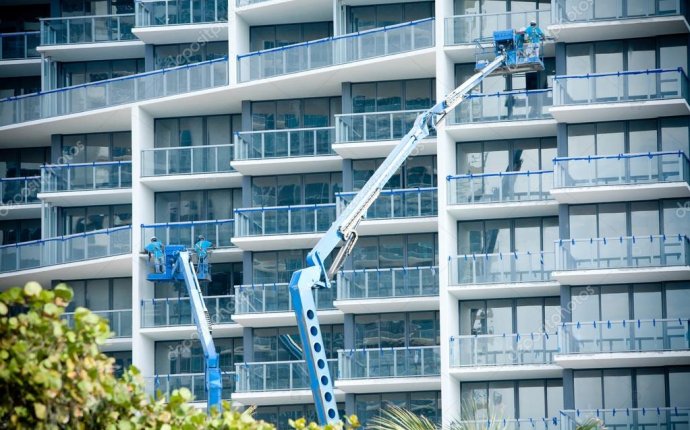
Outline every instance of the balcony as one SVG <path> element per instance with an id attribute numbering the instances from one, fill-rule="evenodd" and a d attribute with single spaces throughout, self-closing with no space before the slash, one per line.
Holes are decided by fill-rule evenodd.
<path id="1" fill-rule="evenodd" d="M 332 149 L 345 158 L 362 158 L 385 157 L 412 128 L 417 117 L 424 110 L 403 110 L 397 111 L 373 112 L 335 115 L 335 143 Z M 420 155 L 435 154 L 436 150 L 435 134 L 433 134 L 423 143 L 418 146 Z"/>
<path id="2" fill-rule="evenodd" d="M 559 41 L 568 43 L 595 40 L 622 39 L 638 37 L 651 37 L 668 34 L 687 33 L 688 29 L 687 19 L 682 15 L 687 13 L 687 7 L 683 9 L 683 0 L 656 1 L 638 0 L 621 0 L 613 2 L 589 3 L 583 7 L 575 0 L 557 0 L 553 2 L 554 12 L 554 25 L 549 27 L 549 31 L 558 37 Z"/>
<path id="3" fill-rule="evenodd" d="M 557 214 L 557 202 L 551 197 L 550 192 L 553 185 L 553 171 L 539 170 L 537 171 L 524 171 L 489 173 L 457 175 L 447 177 L 448 185 L 448 212 L 458 220 L 540 216 Z"/>
<path id="4" fill-rule="evenodd" d="M 581 409 L 560 411 L 560 430 L 574 430 L 581 428 L 583 424 L 593 419 L 597 419 L 603 423 L 607 429 L 618 430 L 662 430 L 687 428 L 690 423 L 690 407 L 649 407 L 643 408 L 600 409 L 592 410 Z"/>
<path id="5" fill-rule="evenodd" d="M 40 176 L 32 177 L 6 178 L 0 178 L 0 217 L 5 220 L 13 219 L 36 218 L 40 218 L 40 201 L 37 196 L 39 190 L 41 185 Z"/>
<path id="6" fill-rule="evenodd" d="M 174 147 L 145 149 L 141 151 L 142 159 L 142 177 L 148 177 L 221 173 L 234 172 L 235 170 L 231 165 L 234 150 L 232 144 L 226 145 L 214 145 Z"/>
<path id="7" fill-rule="evenodd" d="M 33 32 L 5 33 L 0 33 L 0 61 L 17 60 L 40 59 L 41 55 L 36 49 L 40 43 L 40 32 L 37 31 Z"/>
<path id="8" fill-rule="evenodd" d="M 254 251 L 280 249 L 303 249 L 312 247 L 318 239 L 317 233 L 325 232 L 336 218 L 336 204 L 332 203 L 303 205 L 235 209 L 236 231 L 236 237 L 232 240 L 236 245 L 244 250 Z M 291 236 L 289 242 L 284 236 Z"/>
<path id="9" fill-rule="evenodd" d="M 173 391 L 182 388 L 186 388 L 190 390 L 193 396 L 193 402 L 204 402 L 208 399 L 205 380 L 205 373 L 182 373 L 178 374 L 158 375 L 157 376 L 144 378 L 146 390 L 151 395 L 156 395 L 160 393 L 164 399 L 168 400 Z M 229 401 L 234 390 L 236 375 L 234 372 L 229 372 L 221 371 L 222 387 L 222 399 Z"/>
<path id="10" fill-rule="evenodd" d="M 132 309 L 123 309 L 121 310 L 112 310 L 92 311 L 92 313 L 104 319 L 108 322 L 110 329 L 113 333 L 113 338 L 132 338 Z M 70 327 L 74 327 L 74 312 L 65 312 L 62 316 L 68 323 Z"/>
<path id="11" fill-rule="evenodd" d="M 65 206 L 75 205 L 131 203 L 132 167 L 131 161 L 115 161 L 111 162 L 102 162 L 50 165 L 41 166 L 41 199 Z M 92 192 L 74 197 L 73 192 Z"/>
<path id="12" fill-rule="evenodd" d="M 312 128 L 302 128 L 240 132 L 235 134 L 235 161 L 233 165 L 242 173 L 246 175 L 258 175 L 321 172 L 340 170 L 342 166 L 342 160 L 338 157 L 333 157 L 334 153 L 331 146 L 334 140 L 335 132 L 334 127 L 316 127 Z"/>
<path id="13" fill-rule="evenodd" d="M 349 270 L 342 270 L 337 274 L 338 294 L 337 307 L 347 313 L 377 312 L 375 311 L 388 312 L 438 309 L 439 279 L 438 266 L 421 266 L 416 267 Z"/>
<path id="14" fill-rule="evenodd" d="M 143 328 L 160 327 L 168 327 L 184 325 L 194 325 L 189 297 L 174 297 L 172 298 L 162 298 L 141 300 L 141 324 Z M 234 323 L 231 317 L 234 311 L 235 301 L 235 296 L 231 295 L 222 295 L 218 296 L 204 296 L 204 301 L 213 325 Z"/>
<path id="15" fill-rule="evenodd" d="M 566 368 L 609 367 L 627 367 L 681 365 L 686 363 L 690 357 L 690 334 L 689 327 L 690 319 L 654 319 L 577 322 L 563 323 L 559 331 L 560 353 L 556 358 L 557 363 Z"/>
<path id="16" fill-rule="evenodd" d="M 491 94 L 471 94 L 463 103 L 459 105 L 454 114 L 448 117 L 446 129 L 451 137 L 457 141 L 472 141 L 486 139 L 487 134 L 486 123 L 492 123 L 492 132 L 499 138 L 523 138 L 549 136 L 556 135 L 556 124 L 549 110 L 553 104 L 553 95 L 551 89 L 502 92 Z"/>
<path id="17" fill-rule="evenodd" d="M 52 45 L 75 44 L 109 42 L 132 41 L 137 39 L 132 33 L 135 22 L 135 14 L 120 14 L 116 15 L 94 15 L 74 17 L 46 18 L 41 18 L 41 45 Z"/>
<path id="18" fill-rule="evenodd" d="M 563 284 L 576 285 L 586 285 L 602 283 L 634 283 L 685 280 L 690 276 L 690 241 L 687 236 L 648 235 L 648 236 L 630 236 L 603 238 L 577 239 L 564 239 L 556 242 L 556 269 L 552 276 Z"/>
<path id="19" fill-rule="evenodd" d="M 658 152 L 578 157 L 558 157 L 554 159 L 554 188 L 551 192 L 553 197 L 561 203 L 609 202 L 616 201 L 651 200 L 662 198 L 675 198 L 690 197 L 690 161 L 682 151 L 675 152 Z"/>
<path id="20" fill-rule="evenodd" d="M 427 187 L 425 188 L 416 188 L 385 190 L 381 191 L 374 203 L 367 212 L 363 222 L 359 228 L 359 235 L 376 235 L 427 232 L 434 232 L 438 229 L 436 217 L 438 216 L 438 191 L 436 187 Z M 342 192 L 336 194 L 337 214 L 341 213 L 357 194 L 356 192 Z"/>
<path id="21" fill-rule="evenodd" d="M 449 258 L 449 291 L 461 299 L 471 299 L 557 295 L 559 291 L 559 284 L 552 279 L 551 273 L 555 268 L 555 257 L 554 252 L 536 251 L 460 255 Z"/>
<path id="22" fill-rule="evenodd" d="M 412 346 L 408 347 L 382 348 L 343 350 L 338 351 L 339 378 L 336 383 L 337 387 L 347 392 L 367 393 L 368 392 L 403 391 L 407 389 L 422 391 L 436 389 L 440 386 L 440 371 L 441 363 L 439 346 Z"/>
<path id="23" fill-rule="evenodd" d="M 236 299 L 234 319 L 243 326 L 260 327 L 266 327 L 290 325 L 296 325 L 293 305 L 287 283 L 273 283 L 269 284 L 259 284 L 235 286 L 235 295 Z M 319 319 L 322 324 L 343 323 L 342 314 L 338 312 L 328 312 L 335 310 L 334 301 L 336 294 L 335 286 L 329 289 L 323 288 L 312 291 L 317 309 L 324 312 L 319 312 Z"/>
<path id="24" fill-rule="evenodd" d="M 182 245 L 191 249 L 197 241 L 199 235 L 204 235 L 213 245 L 211 262 L 241 260 L 241 253 L 232 241 L 235 229 L 235 219 L 224 219 L 220 220 L 194 221 L 147 224 L 141 224 L 141 244 L 148 244 L 151 237 L 155 236 L 164 244 Z"/>
<path id="25" fill-rule="evenodd" d="M 312 398 L 307 367 L 305 361 L 294 361 L 257 362 L 251 363 L 236 364 L 237 387 L 232 400 L 245 404 L 265 405 L 270 404 L 297 404 L 310 402 Z M 337 360 L 327 360 L 332 378 L 336 379 L 337 369 Z M 344 396 L 336 390 L 336 399 L 340 401 Z"/>
<path id="26" fill-rule="evenodd" d="M 145 42 L 151 44 L 168 44 L 172 43 L 228 40 L 228 1 L 218 0 L 143 0 L 135 2 L 136 27 L 133 32 L 138 37 Z"/>
<path id="27" fill-rule="evenodd" d="M 74 114 L 147 100 L 176 95 L 228 85 L 228 61 L 225 57 L 219 59 L 134 75 L 15 97 L 0 99 L 0 127 L 61 116 Z"/>
<path id="28" fill-rule="evenodd" d="M 680 69 L 661 69 L 607 73 L 598 73 L 582 75 L 556 76 L 554 80 L 554 106 L 551 110 L 552 116 L 560 122 L 577 123 L 595 121 L 629 120 L 690 114 L 690 107 L 688 103 L 688 80 L 684 70 Z"/>
<path id="29" fill-rule="evenodd" d="M 245 82 L 340 65 L 434 47 L 434 18 L 420 20 L 349 34 L 245 54 L 238 56 L 238 82 Z"/>

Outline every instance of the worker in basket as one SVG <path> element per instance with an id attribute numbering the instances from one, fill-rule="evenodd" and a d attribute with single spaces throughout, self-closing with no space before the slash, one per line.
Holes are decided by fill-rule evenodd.
<path id="1" fill-rule="evenodd" d="M 150 238 L 150 242 L 145 248 L 148 254 L 148 261 L 150 262 L 153 255 L 154 261 L 154 267 L 155 273 L 164 273 L 164 254 L 165 246 L 154 236 Z"/>
<path id="2" fill-rule="evenodd" d="M 201 273 L 208 273 L 208 256 L 209 250 L 212 246 L 211 242 L 206 240 L 204 235 L 199 235 L 198 240 L 194 246 L 194 250 L 197 255 L 198 259 L 198 271 Z"/>
<path id="3" fill-rule="evenodd" d="M 541 42 L 545 39 L 545 35 L 543 31 L 537 26 L 537 22 L 534 20 L 530 21 L 530 26 L 526 28 L 524 33 L 526 45 L 526 50 L 525 50 L 527 58 L 540 58 L 540 46 Z"/>

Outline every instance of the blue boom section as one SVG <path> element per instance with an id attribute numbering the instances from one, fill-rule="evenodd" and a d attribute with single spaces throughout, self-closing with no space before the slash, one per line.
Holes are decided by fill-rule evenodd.
<path id="1" fill-rule="evenodd" d="M 211 334 L 211 323 L 209 314 L 204 302 L 199 282 L 200 277 L 196 272 L 192 263 L 191 255 L 184 246 L 176 245 L 168 245 L 165 249 L 165 272 L 148 274 L 147 279 L 154 282 L 165 282 L 184 281 L 189 295 L 192 313 L 198 336 L 201 343 L 205 358 L 206 387 L 208 394 L 207 408 L 209 413 L 214 406 L 219 412 L 221 405 L 222 381 L 218 355 Z M 203 273 L 200 278 L 205 281 L 208 277 L 208 273 Z"/>

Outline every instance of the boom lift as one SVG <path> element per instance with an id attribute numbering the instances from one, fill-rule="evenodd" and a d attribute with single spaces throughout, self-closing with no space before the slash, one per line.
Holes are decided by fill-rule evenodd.
<path id="1" fill-rule="evenodd" d="M 514 30 L 495 31 L 492 45 L 494 58 L 490 61 L 478 60 L 477 67 L 479 71 L 434 106 L 417 116 L 413 127 L 401 140 L 339 216 L 307 256 L 307 267 L 294 272 L 289 285 L 289 289 L 301 338 L 304 358 L 306 362 L 318 420 L 320 424 L 334 423 L 339 420 L 331 375 L 327 363 L 326 353 L 320 329 L 312 290 L 318 288 L 330 288 L 332 279 L 353 249 L 358 237 L 357 230 L 358 225 L 385 185 L 395 172 L 412 153 L 419 142 L 430 134 L 429 127 L 435 127 L 448 114 L 467 98 L 469 93 L 489 75 L 544 70 L 544 65 L 539 56 L 526 56 L 520 48 L 521 40 Z M 341 241 L 344 242 L 329 268 L 325 268 L 325 261 Z"/>

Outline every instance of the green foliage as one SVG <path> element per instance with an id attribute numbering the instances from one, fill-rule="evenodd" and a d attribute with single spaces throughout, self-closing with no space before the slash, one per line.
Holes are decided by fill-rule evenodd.
<path id="1" fill-rule="evenodd" d="M 297 430 L 355 430 L 361 427 L 358 419 L 356 415 L 352 415 L 352 416 L 344 418 L 344 421 L 338 424 L 328 424 L 322 427 L 313 422 L 307 423 L 306 419 L 302 418 L 295 420 L 290 419 L 289 422 L 290 427 Z"/>
<path id="2" fill-rule="evenodd" d="M 42 289 L 38 283 L 30 282 L 23 288 L 14 288 L 0 293 L 0 395 L 3 400 L 0 404 L 0 428 L 137 430 L 142 429 L 177 430 L 209 429 L 248 430 L 276 430 L 273 425 L 253 419 L 251 409 L 242 413 L 232 409 L 227 402 L 223 403 L 222 411 L 213 410 L 211 416 L 191 405 L 192 396 L 188 388 L 174 391 L 167 402 L 162 399 L 154 400 L 144 392 L 142 378 L 134 367 L 130 369 L 119 379 L 113 375 L 113 360 L 100 352 L 98 346 L 111 336 L 107 322 L 84 308 L 76 308 L 72 328 L 61 317 L 72 296 L 72 292 L 66 285 L 59 285 L 52 291 Z"/>
<path id="3" fill-rule="evenodd" d="M 607 430 L 602 420 L 595 417 L 591 417 L 577 424 L 576 430 Z"/>
<path id="4" fill-rule="evenodd" d="M 437 430 L 437 425 L 427 418 L 422 416 L 418 416 L 409 410 L 390 404 L 382 412 L 381 416 L 375 417 L 370 420 L 368 424 L 368 428 L 376 430 Z"/>

